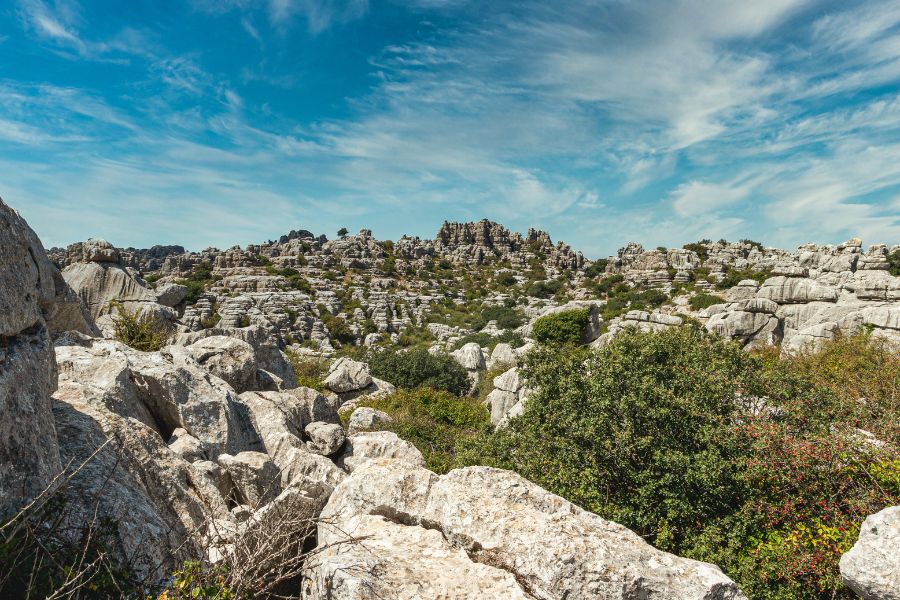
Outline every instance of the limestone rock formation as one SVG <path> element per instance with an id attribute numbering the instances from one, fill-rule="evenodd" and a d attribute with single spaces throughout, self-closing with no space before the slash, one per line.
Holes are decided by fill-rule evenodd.
<path id="1" fill-rule="evenodd" d="M 392 540 L 421 538 L 430 555 L 417 572 L 433 577 L 429 584 L 447 597 L 464 597 L 471 583 L 464 573 L 481 574 L 488 577 L 490 598 L 523 597 L 545 599 L 676 599 L 735 600 L 744 598 L 737 586 L 712 565 L 680 558 L 654 549 L 631 531 L 585 511 L 510 472 L 482 467 L 459 469 L 442 476 L 401 461 L 377 459 L 358 466 L 347 480 L 336 488 L 324 510 L 318 538 L 321 545 L 336 541 L 341 531 L 364 531 L 373 537 L 364 556 L 358 548 L 331 546 L 309 570 L 315 597 L 360 598 L 363 590 L 381 585 L 378 573 L 393 574 L 388 581 L 413 598 L 419 584 L 408 578 L 398 579 L 395 568 L 412 562 L 404 551 L 393 550 Z M 330 583 L 339 582 L 341 595 L 326 596 Z M 502 572 L 512 574 L 519 590 L 512 588 Z"/>
<path id="2" fill-rule="evenodd" d="M 892 506 L 868 517 L 862 525 L 858 541 L 840 560 L 840 570 L 844 583 L 865 600 L 900 600 L 900 506 Z"/>
<path id="3" fill-rule="evenodd" d="M 56 292 L 54 281 L 55 267 L 50 263 L 38 238 L 20 215 L 0 200 L 0 518 L 7 516 L 46 487 L 61 468 L 50 398 L 57 385 L 57 369 L 46 316 L 53 311 Z"/>

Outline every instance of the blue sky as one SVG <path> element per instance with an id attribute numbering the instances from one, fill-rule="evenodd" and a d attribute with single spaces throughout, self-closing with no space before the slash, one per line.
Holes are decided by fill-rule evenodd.
<path id="1" fill-rule="evenodd" d="M 124 247 L 176 242 L 192 249 L 263 241 L 300 227 L 333 236 L 338 227 L 370 227 L 381 240 L 407 233 L 431 238 L 442 221 L 492 218 L 518 231 L 539 226 L 593 257 L 607 255 L 629 240 L 670 247 L 704 237 L 749 238 L 788 248 L 808 241 L 837 242 L 857 234 L 867 243 L 900 243 L 900 2 L 784 0 L 576 0 L 555 2 L 436 0 L 114 0 L 13 0 L 0 4 L 0 196 L 23 213 L 49 248 L 97 235 Z"/>

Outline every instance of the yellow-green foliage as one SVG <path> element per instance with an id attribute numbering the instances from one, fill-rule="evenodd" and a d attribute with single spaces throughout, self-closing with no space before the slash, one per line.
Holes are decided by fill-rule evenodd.
<path id="1" fill-rule="evenodd" d="M 147 352 L 156 351 L 167 345 L 170 335 L 168 329 L 157 321 L 153 316 L 145 314 L 141 315 L 127 310 L 119 303 L 112 302 L 112 306 L 118 312 L 113 318 L 115 339 L 135 349 Z"/>
<path id="2" fill-rule="evenodd" d="M 384 424 L 384 428 L 395 432 L 400 437 L 412 443 L 422 452 L 428 468 L 440 474 L 458 466 L 457 446 L 472 436 L 486 432 L 490 421 L 488 412 L 479 400 L 469 397 L 460 397 L 446 392 L 420 388 L 413 390 L 402 390 L 388 397 L 365 401 L 360 404 L 386 412 L 393 418 L 392 422 Z"/>
<path id="3" fill-rule="evenodd" d="M 324 380 L 327 374 L 329 365 L 329 361 L 318 357 L 308 356 L 302 356 L 290 351 L 285 353 L 294 369 L 299 387 L 306 387 L 314 389 L 318 391 L 324 391 Z"/>
<path id="4" fill-rule="evenodd" d="M 174 573 L 172 584 L 158 596 L 158 600 L 232 600 L 236 597 L 229 589 L 227 585 L 227 570 L 223 567 L 204 568 L 198 561 L 189 561 L 184 563 L 181 569 Z"/>

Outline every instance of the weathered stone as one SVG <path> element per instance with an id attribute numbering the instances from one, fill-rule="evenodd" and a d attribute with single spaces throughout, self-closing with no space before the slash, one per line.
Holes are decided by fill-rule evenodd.
<path id="1" fill-rule="evenodd" d="M 206 370 L 227 382 L 238 393 L 255 389 L 257 384 L 257 373 L 258 365 L 253 347 L 246 342 L 232 337 L 222 336 L 213 336 L 199 340 L 187 347 L 194 359 Z"/>
<path id="2" fill-rule="evenodd" d="M 359 407 L 353 411 L 349 420 L 348 430 L 351 435 L 358 432 L 373 430 L 384 424 L 394 421 L 387 413 L 368 407 Z"/>
<path id="3" fill-rule="evenodd" d="M 164 306 L 175 307 L 185 300 L 189 289 L 185 285 L 170 283 L 158 287 L 154 290 L 157 296 L 157 301 Z"/>
<path id="4" fill-rule="evenodd" d="M 53 275 L 55 269 L 48 259 L 38 238 L 19 214 L 0 200 L 0 521 L 46 487 L 61 468 L 59 453 L 51 410 L 50 396 L 57 387 L 56 364 L 45 315 L 52 309 L 56 291 Z"/>
<path id="5" fill-rule="evenodd" d="M 396 459 L 413 465 L 424 466 L 424 459 L 420 451 L 410 443 L 401 439 L 393 432 L 383 431 L 376 432 L 365 432 L 353 434 L 347 437 L 344 450 L 337 460 L 337 464 L 348 472 L 352 472 L 366 461 L 377 458 L 387 458 Z"/>
<path id="6" fill-rule="evenodd" d="M 309 440 L 307 447 L 311 452 L 327 456 L 333 455 L 343 447 L 345 440 L 345 436 L 343 428 L 338 424 L 319 422 L 313 422 L 306 426 L 305 432 Z"/>
<path id="7" fill-rule="evenodd" d="M 258 509 L 281 493 L 281 474 L 278 468 L 267 454 L 251 451 L 239 452 L 236 456 L 224 454 L 218 456 L 217 462 L 227 470 L 237 492 L 239 502 Z"/>
<path id="8" fill-rule="evenodd" d="M 480 371 L 486 369 L 486 362 L 481 348 L 477 343 L 471 342 L 464 345 L 460 348 L 452 352 L 451 355 L 459 364 L 469 371 Z"/>
<path id="9" fill-rule="evenodd" d="M 844 583 L 865 600 L 900 600 L 900 520 L 900 506 L 893 506 L 867 517 L 861 528 L 858 541 L 840 560 L 840 571 Z"/>
<path id="10" fill-rule="evenodd" d="M 372 378 L 367 364 L 346 358 L 340 358 L 331 365 L 329 373 L 324 383 L 327 388 L 337 393 L 351 392 L 365 388 L 372 383 Z"/>
<path id="11" fill-rule="evenodd" d="M 510 472 L 483 467 L 460 469 L 439 477 L 426 470 L 398 461 L 381 459 L 362 464 L 335 490 L 324 510 L 319 540 L 331 540 L 354 519 L 366 516 L 380 516 L 423 531 L 436 530 L 465 549 L 470 557 L 513 574 L 522 591 L 535 598 L 579 600 L 589 598 L 631 600 L 677 599 L 730 600 L 745 598 L 738 589 L 715 565 L 685 559 L 656 550 L 631 531 L 581 509 Z"/>

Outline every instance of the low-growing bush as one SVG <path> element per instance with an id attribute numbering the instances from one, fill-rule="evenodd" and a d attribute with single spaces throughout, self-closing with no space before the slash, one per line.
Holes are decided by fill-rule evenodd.
<path id="1" fill-rule="evenodd" d="M 315 356 L 300 355 L 290 351 L 289 350 L 286 354 L 294 370 L 297 380 L 298 386 L 303 387 L 308 387 L 320 391 L 324 391 L 324 380 L 327 375 L 329 366 L 329 360 Z"/>
<path id="2" fill-rule="evenodd" d="M 482 309 L 481 314 L 482 318 L 486 321 L 496 321 L 499 329 L 515 329 L 522 325 L 524 321 L 523 316 L 521 311 L 514 308 L 503 306 L 490 306 Z"/>
<path id="3" fill-rule="evenodd" d="M 369 406 L 388 413 L 393 418 L 392 422 L 383 424 L 384 429 L 396 432 L 399 437 L 412 443 L 422 452 L 428 468 L 438 473 L 444 473 L 457 466 L 457 447 L 474 435 L 486 432 L 490 424 L 489 412 L 476 398 L 456 396 L 447 392 L 423 388 L 412 390 L 402 390 L 388 397 L 363 401 L 361 405 Z"/>
<path id="4" fill-rule="evenodd" d="M 411 389 L 423 387 L 445 391 L 455 395 L 465 395 L 471 387 L 466 370 L 451 356 L 444 354 L 432 354 L 422 347 L 403 351 L 388 349 L 369 353 L 365 359 L 369 364 L 372 375 L 385 380 L 400 388 Z"/>
<path id="5" fill-rule="evenodd" d="M 538 318 L 532 326 L 532 335 L 537 342 L 547 344 L 576 344 L 580 342 L 589 323 L 590 312 L 586 309 L 575 309 L 551 314 Z"/>
<path id="6" fill-rule="evenodd" d="M 726 302 L 719 296 L 706 293 L 698 293 L 690 298 L 689 304 L 692 310 L 696 311 L 704 309 L 717 304 L 722 304 Z"/>
<path id="7" fill-rule="evenodd" d="M 729 289 L 733 287 L 743 280 L 750 279 L 754 280 L 758 283 L 762 283 L 771 276 L 771 269 L 756 270 L 750 269 L 737 270 L 729 266 L 726 269 L 723 279 L 716 283 L 716 288 L 722 290 Z"/>
<path id="8" fill-rule="evenodd" d="M 562 282 L 555 280 L 547 280 L 545 281 L 535 281 L 528 286 L 525 292 L 528 296 L 545 299 L 551 298 L 562 290 L 563 286 Z"/>
<path id="9" fill-rule="evenodd" d="M 455 350 L 469 343 L 476 343 L 482 347 L 487 347 L 490 351 L 497 345 L 501 343 L 506 343 L 515 348 L 521 347 L 526 343 L 520 335 L 510 331 L 505 331 L 497 335 L 493 335 L 483 332 L 468 335 L 461 338 L 453 345 Z"/>
<path id="10" fill-rule="evenodd" d="M 137 350 L 148 352 L 157 351 L 167 345 L 170 338 L 170 330 L 152 315 L 129 311 L 119 303 L 114 302 L 110 305 L 117 313 L 113 317 L 114 335 L 115 339 Z"/>

